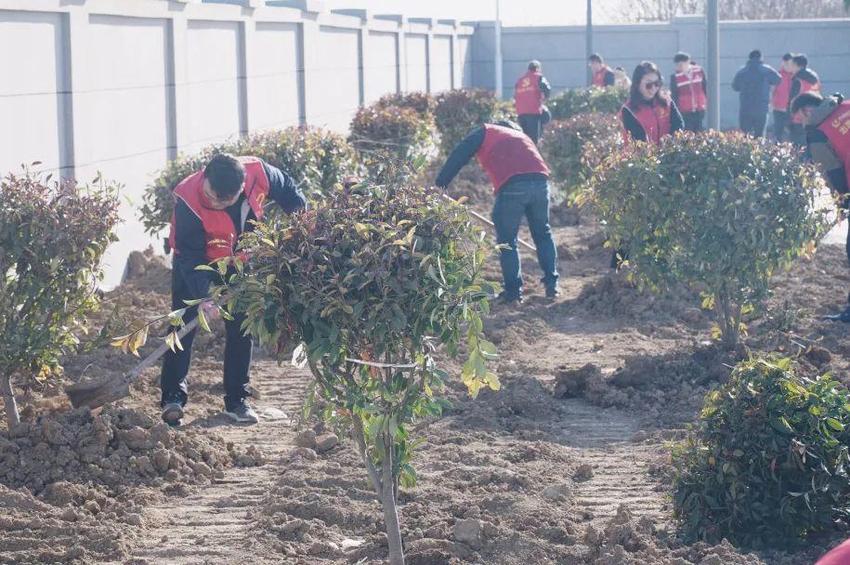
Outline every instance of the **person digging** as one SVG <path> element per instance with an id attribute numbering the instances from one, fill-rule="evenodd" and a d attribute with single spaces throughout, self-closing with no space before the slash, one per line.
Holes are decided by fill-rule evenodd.
<path id="1" fill-rule="evenodd" d="M 169 241 L 174 253 L 172 276 L 172 309 L 186 308 L 186 301 L 207 298 L 211 283 L 222 281 L 217 273 L 196 268 L 233 256 L 241 233 L 252 230 L 254 221 L 263 220 L 263 204 L 269 199 L 288 213 L 304 209 L 307 201 L 291 177 L 255 157 L 236 157 L 224 153 L 213 156 L 204 169 L 185 178 L 174 190 L 175 207 L 171 222 Z M 245 399 L 249 396 L 248 385 L 253 343 L 252 338 L 240 331 L 244 316 L 236 314 L 233 319 L 224 321 L 226 336 L 224 359 L 225 414 L 233 420 L 242 423 L 257 423 L 259 417 Z M 168 350 L 163 359 L 161 378 L 161 404 L 163 421 L 172 426 L 181 425 L 188 396 L 187 377 L 190 368 L 192 344 L 197 330 L 192 330 L 182 338 L 182 350 Z M 216 319 L 220 311 L 211 301 L 200 304 L 208 318 Z M 186 310 L 184 321 L 188 323 L 197 317 L 197 305 Z"/>
<path id="2" fill-rule="evenodd" d="M 850 101 L 845 101 L 841 95 L 835 95 L 825 98 L 818 93 L 810 91 L 796 96 L 791 106 L 792 117 L 804 125 L 808 151 L 813 161 L 819 164 L 824 173 L 825 178 L 833 193 L 839 197 L 840 207 L 846 211 L 850 206 L 848 199 L 850 188 L 848 177 L 850 173 Z M 850 304 L 844 310 L 837 314 L 826 316 L 829 320 L 850 323 Z M 850 231 L 845 245 L 847 256 L 850 262 Z"/>
<path id="3" fill-rule="evenodd" d="M 492 183 L 496 197 L 492 212 L 498 243 L 503 246 L 500 257 L 504 289 L 498 296 L 503 303 L 521 303 L 523 282 L 518 247 L 518 232 L 523 216 L 527 218 L 530 231 L 537 250 L 537 255 L 548 299 L 559 296 L 558 283 L 557 254 L 549 222 L 549 169 L 532 140 L 524 134 L 519 125 L 509 121 L 500 121 L 494 124 L 486 124 L 476 128 L 454 148 L 435 180 L 436 186 L 445 190 L 461 169 L 476 155 Z"/>

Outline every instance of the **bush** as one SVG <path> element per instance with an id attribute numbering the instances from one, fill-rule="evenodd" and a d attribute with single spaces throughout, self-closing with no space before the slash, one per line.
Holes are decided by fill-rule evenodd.
<path id="1" fill-rule="evenodd" d="M 186 177 L 203 168 L 215 153 L 226 152 L 241 156 L 253 155 L 259 157 L 293 177 L 308 197 L 314 199 L 326 193 L 335 186 L 341 183 L 344 177 L 356 171 L 354 151 L 340 135 L 317 128 L 292 128 L 255 134 L 234 141 L 208 146 L 195 155 L 183 156 L 169 162 L 146 189 L 140 214 L 146 233 L 156 235 L 169 225 L 174 207 L 173 189 Z"/>
<path id="2" fill-rule="evenodd" d="M 359 109 L 352 122 L 349 140 L 359 154 L 361 163 L 365 166 L 371 178 L 383 180 L 406 178 L 413 164 L 432 155 L 434 151 L 434 131 L 432 118 L 428 117 L 423 118 L 412 108 L 375 105 Z"/>
<path id="3" fill-rule="evenodd" d="M 592 87 L 567 90 L 550 99 L 547 104 L 554 120 L 565 120 L 575 115 L 585 113 L 603 113 L 614 114 L 618 113 L 628 97 L 629 90 L 621 87 L 610 87 L 604 88 Z"/>
<path id="4" fill-rule="evenodd" d="M 316 382 L 306 406 L 314 406 L 316 394 L 325 402 L 324 417 L 353 436 L 376 493 L 382 498 L 393 563 L 400 563 L 401 547 L 395 503 L 399 486 L 412 486 L 416 477 L 410 462 L 415 441 L 411 436 L 413 423 L 440 412 L 441 404 L 435 396 L 448 374 L 435 367 L 434 348 L 443 343 L 451 355 L 457 355 L 462 344 L 468 356 L 461 378 L 473 395 L 482 387 L 498 388 L 497 376 L 485 369 L 485 361 L 495 354 L 494 346 L 482 338 L 482 315 L 488 311 L 487 297 L 494 291 L 484 280 L 482 269 L 490 248 L 483 233 L 472 223 L 464 208 L 441 198 L 431 190 L 404 186 L 361 186 L 335 193 L 322 205 L 308 212 L 259 224 L 256 231 L 245 236 L 243 246 L 252 253 L 251 271 L 232 279 L 228 288 L 215 289 L 214 296 L 227 295 L 230 309 L 247 313 L 246 328 L 263 343 L 271 345 L 282 359 L 289 343 L 302 343 L 292 357 L 309 365 Z"/>
<path id="5" fill-rule="evenodd" d="M 426 120 L 433 119 L 434 111 L 436 107 L 436 99 L 430 94 L 423 92 L 411 92 L 407 93 L 389 94 L 382 97 L 376 102 L 375 106 L 382 109 L 389 108 L 406 108 L 414 110 L 421 118 Z"/>
<path id="6" fill-rule="evenodd" d="M 117 186 L 98 180 L 90 186 L 77 186 L 73 181 L 51 182 L 49 178 L 25 171 L 21 176 L 9 175 L 0 182 L 0 323 L 0 381 L 9 428 L 20 422 L 11 382 L 13 377 L 44 379 L 59 366 L 59 355 L 78 343 L 77 336 L 85 315 L 95 307 L 100 261 L 108 245 L 116 240 L 112 231 L 118 220 Z"/>
<path id="7" fill-rule="evenodd" d="M 831 529 L 836 521 L 850 518 L 850 481 L 848 477 L 850 434 L 850 391 L 828 375 L 806 378 L 795 373 L 790 359 L 772 360 L 755 359 L 743 362 L 736 367 L 728 383 L 707 395 L 698 426 L 685 442 L 674 448 L 676 512 L 688 537 L 714 541 L 725 537 L 736 543 L 751 545 L 776 544 L 793 544 L 809 533 Z"/>
<path id="8" fill-rule="evenodd" d="M 659 146 L 637 142 L 632 150 L 608 158 L 594 176 L 590 195 L 614 248 L 628 247 L 628 262 L 636 268 L 630 275 L 651 289 L 663 289 L 669 282 L 697 283 L 704 292 L 703 308 L 714 308 L 721 324 L 714 332 L 729 347 L 735 346 L 742 326 L 740 317 L 767 294 L 770 275 L 803 253 L 814 250 L 813 242 L 825 230 L 824 212 L 815 208 L 816 195 L 826 190 L 824 182 L 814 168 L 800 163 L 793 148 L 788 145 L 767 144 L 742 134 L 714 132 L 699 134 L 685 132 L 664 138 Z"/>
<path id="9" fill-rule="evenodd" d="M 512 114 L 507 114 L 510 110 L 506 103 L 499 102 L 491 91 L 474 89 L 450 90 L 449 91 L 438 94 L 435 112 L 436 126 L 441 138 L 441 149 L 444 154 L 450 153 L 454 148 L 474 127 L 501 119 L 509 119 Z"/>
<path id="10" fill-rule="evenodd" d="M 557 121 L 547 125 L 541 144 L 541 153 L 551 169 L 553 183 L 559 190 L 560 196 L 568 201 L 572 201 L 590 179 L 593 172 L 609 154 L 618 151 L 622 141 L 620 121 L 612 114 L 591 113 L 577 115 L 563 121 Z"/>

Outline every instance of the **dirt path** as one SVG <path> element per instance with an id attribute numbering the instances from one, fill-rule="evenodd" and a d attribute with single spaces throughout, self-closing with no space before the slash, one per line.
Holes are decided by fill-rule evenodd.
<path id="1" fill-rule="evenodd" d="M 252 563 L 278 563 L 279 559 L 256 552 L 250 511 L 261 505 L 279 472 L 281 460 L 291 447 L 293 433 L 290 418 L 301 410 L 306 376 L 285 367 L 280 369 L 272 360 L 260 359 L 253 366 L 252 383 L 261 393 L 254 403 L 262 422 L 254 426 L 232 425 L 223 415 L 215 414 L 191 420 L 185 426 L 210 428 L 230 442 L 243 447 L 254 446 L 265 455 L 266 464 L 258 467 L 234 467 L 227 470 L 222 478 L 186 497 L 173 497 L 147 510 L 146 522 L 152 525 L 138 543 L 133 554 L 133 563 L 165 563 L 179 565 L 244 562 L 250 555 Z"/>

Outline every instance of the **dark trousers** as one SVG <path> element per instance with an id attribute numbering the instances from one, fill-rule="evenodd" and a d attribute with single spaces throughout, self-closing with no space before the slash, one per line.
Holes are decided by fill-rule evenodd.
<path id="1" fill-rule="evenodd" d="M 519 115 L 518 118 L 519 124 L 526 135 L 537 145 L 543 133 L 543 116 L 534 114 L 526 114 L 524 115 Z"/>
<path id="2" fill-rule="evenodd" d="M 803 124 L 789 123 L 789 139 L 796 147 L 801 148 L 806 146 L 806 137 L 805 128 Z"/>
<path id="3" fill-rule="evenodd" d="M 527 218 L 530 231 L 537 250 L 538 262 L 543 273 L 543 282 L 548 287 L 555 287 L 559 277 L 557 269 L 557 253 L 551 232 L 549 221 L 549 191 L 548 180 L 531 180 L 510 181 L 499 190 L 492 212 L 492 218 L 496 228 L 498 244 L 508 244 L 508 248 L 501 251 L 500 258 L 504 288 L 509 295 L 519 293 L 523 284 L 517 238 L 519 227 L 523 217 Z"/>
<path id="4" fill-rule="evenodd" d="M 225 406 L 229 407 L 242 401 L 248 394 L 249 371 L 252 355 L 252 337 L 243 335 L 240 326 L 244 319 L 243 315 L 234 315 L 234 320 L 225 320 L 226 341 L 224 356 L 224 374 Z M 168 351 L 164 357 L 161 375 L 161 405 L 170 402 L 176 402 L 182 405 L 186 404 L 188 397 L 187 377 L 191 362 L 191 355 L 193 343 L 197 330 L 193 330 L 180 340 L 184 350 Z M 172 272 L 172 308 L 176 310 L 186 306 L 184 301 L 194 297 L 189 296 L 183 279 L 175 268 Z M 197 306 L 188 309 L 183 319 L 187 323 L 197 317 Z"/>
<path id="5" fill-rule="evenodd" d="M 743 113 L 739 115 L 740 128 L 743 132 L 751 135 L 755 137 L 763 137 L 765 132 L 765 128 L 767 117 L 767 113 Z"/>
<path id="6" fill-rule="evenodd" d="M 695 111 L 695 112 L 682 113 L 684 124 L 684 129 L 687 131 L 696 132 L 700 132 L 704 130 L 703 123 L 705 115 L 705 111 Z"/>
<path id="7" fill-rule="evenodd" d="M 781 142 L 789 140 L 789 125 L 790 121 L 788 112 L 785 111 L 773 110 L 773 129 L 775 140 Z"/>

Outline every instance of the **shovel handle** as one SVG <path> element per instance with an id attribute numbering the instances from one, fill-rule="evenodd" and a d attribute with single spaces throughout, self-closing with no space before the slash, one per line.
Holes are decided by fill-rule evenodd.
<path id="1" fill-rule="evenodd" d="M 466 208 L 468 213 L 480 221 L 495 229 L 495 224 L 487 218 L 466 206 Z M 537 252 L 536 247 L 520 238 L 517 238 L 518 244 L 533 252 Z M 444 193 L 441 193 L 442 197 L 457 204 L 461 205 L 458 201 L 452 198 L 448 195 Z"/>
<path id="2" fill-rule="evenodd" d="M 124 376 L 123 380 L 128 383 L 134 380 L 146 369 L 158 361 L 161 357 L 165 355 L 170 348 L 167 342 L 164 342 L 148 356 L 143 360 Z M 177 335 L 178 339 L 182 339 L 187 334 L 195 329 L 199 323 L 199 319 L 196 317 L 177 331 Z"/>

